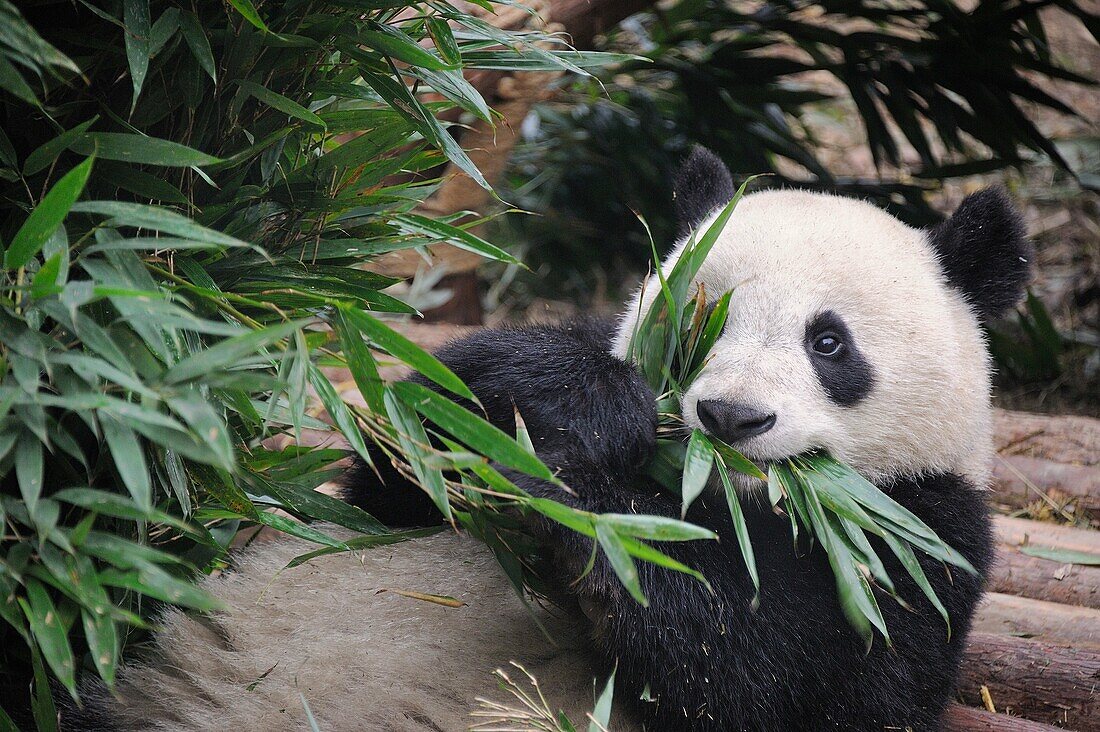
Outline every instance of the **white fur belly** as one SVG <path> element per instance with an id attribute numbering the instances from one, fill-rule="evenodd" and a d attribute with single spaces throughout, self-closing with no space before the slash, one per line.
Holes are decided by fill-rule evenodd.
<path id="1" fill-rule="evenodd" d="M 237 557 L 237 569 L 206 581 L 204 587 L 227 603 L 228 610 L 203 620 L 173 610 L 165 615 L 145 664 L 132 664 L 122 671 L 112 714 L 120 729 L 255 732 L 309 729 L 301 699 L 305 697 L 322 731 L 332 732 L 370 730 L 463 730 L 478 720 L 470 716 L 480 696 L 503 702 L 515 702 L 499 688 L 491 672 L 517 660 L 535 675 L 555 711 L 563 708 L 579 728 L 587 725 L 584 713 L 592 708 L 593 671 L 584 650 L 589 646 L 583 622 L 558 610 L 533 609 L 558 646 L 553 645 L 539 630 L 488 549 L 474 539 L 443 533 L 426 538 L 352 553 L 323 556 L 297 568 L 283 569 L 292 558 L 315 547 L 287 538 L 263 544 Z M 451 608 L 383 590 L 401 590 L 450 596 L 466 604 Z"/>

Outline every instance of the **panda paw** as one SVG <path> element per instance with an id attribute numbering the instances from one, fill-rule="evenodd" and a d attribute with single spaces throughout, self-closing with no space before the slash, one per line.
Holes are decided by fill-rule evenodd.
<path id="1" fill-rule="evenodd" d="M 597 389 L 591 389 L 585 400 L 574 411 L 568 431 L 570 444 L 557 448 L 559 453 L 579 455 L 587 459 L 597 471 L 625 478 L 638 474 L 653 457 L 657 448 L 657 416 L 656 398 L 653 392 L 634 368 L 621 361 L 603 373 Z"/>

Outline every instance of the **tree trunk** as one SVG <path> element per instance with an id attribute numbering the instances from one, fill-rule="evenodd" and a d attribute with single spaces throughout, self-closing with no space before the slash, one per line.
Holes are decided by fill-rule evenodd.
<path id="1" fill-rule="evenodd" d="M 1064 507 L 1070 516 L 1082 515 L 1093 518 L 1100 517 L 1100 467 L 1056 462 L 1052 460 L 1022 456 L 997 456 L 993 466 L 993 472 L 996 500 L 1009 506 L 1019 508 L 1040 501 L 1048 505 L 1054 513 L 1061 513 Z"/>
<path id="2" fill-rule="evenodd" d="M 1100 556 L 1100 532 L 1094 530 L 1069 527 L 1056 524 L 1002 516 L 996 516 L 994 521 L 998 542 L 1015 546 L 1026 545 L 1048 547 L 1092 554 Z"/>
<path id="3" fill-rule="evenodd" d="M 572 45 L 579 49 L 590 48 L 595 36 L 606 31 L 628 16 L 641 11 L 654 4 L 652 0 L 550 0 L 552 21 L 565 27 L 572 39 Z"/>
<path id="4" fill-rule="evenodd" d="M 1100 420 L 1087 417 L 1069 416 L 1054 416 L 997 409 L 994 413 L 995 444 L 1001 455 L 1020 455 L 1051 460 L 1059 463 L 1100 466 Z"/>
<path id="5" fill-rule="evenodd" d="M 994 503 L 1014 508 L 1039 506 L 1068 519 L 1100 519 L 1100 420 L 1071 416 L 1052 416 L 996 410 L 994 420 L 995 434 L 994 438 L 998 453 L 993 465 Z"/>

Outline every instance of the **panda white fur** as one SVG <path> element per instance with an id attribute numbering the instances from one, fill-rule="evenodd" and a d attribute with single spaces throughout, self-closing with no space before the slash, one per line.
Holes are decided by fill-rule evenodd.
<path id="1" fill-rule="evenodd" d="M 236 556 L 234 570 L 204 582 L 229 608 L 204 618 L 167 610 L 146 658 L 122 668 L 114 698 L 89 683 L 84 690 L 85 707 L 62 714 L 64 730 L 308 730 L 304 697 L 322 730 L 460 730 L 471 725 L 478 695 L 505 701 L 490 674 L 514 659 L 533 673 L 550 702 L 580 724 L 592 703 L 593 681 L 617 663 L 615 730 L 934 730 L 951 689 L 982 580 L 921 560 L 952 621 L 953 635 L 896 563 L 885 563 L 912 612 L 885 598 L 881 604 L 895 648 L 877 639 L 869 653 L 841 616 L 831 573 L 820 549 L 792 546 L 789 524 L 761 500 L 747 500 L 746 512 L 762 580 L 757 610 L 723 501 L 704 495 L 687 518 L 718 531 L 720 541 L 661 544 L 661 548 L 707 575 L 714 592 L 684 575 L 640 565 L 650 608 L 636 605 L 601 556 L 580 581 L 592 548 L 588 540 L 549 523 L 532 523 L 552 559 L 548 577 L 564 593 L 561 607 L 535 607 L 555 642 L 546 640 L 488 551 L 475 540 L 449 533 L 282 568 L 307 547 L 291 538 L 260 545 Z M 931 231 L 915 230 L 863 201 L 804 192 L 775 190 L 745 197 L 698 275 L 708 294 L 734 290 L 729 323 L 684 402 L 684 421 L 722 436 L 759 463 L 822 447 L 849 462 L 925 521 L 984 573 L 992 557 L 983 493 L 991 458 L 988 360 L 980 323 L 1012 307 L 1027 280 L 1029 251 L 1017 216 L 1000 191 L 970 196 L 951 219 Z M 655 295 L 652 283 L 637 294 L 618 326 L 589 322 L 483 331 L 443 349 L 438 355 L 470 385 L 491 420 L 508 429 L 518 406 L 542 456 L 576 492 L 573 496 L 520 475 L 510 476 L 529 490 L 590 510 L 678 515 L 679 505 L 639 474 L 655 445 L 654 396 L 622 357 L 630 332 Z M 382 480 L 360 465 L 347 479 L 347 498 L 395 526 L 426 525 L 439 520 L 423 493 L 384 469 Z M 697 148 L 677 183 L 677 206 L 686 227 L 705 226 L 734 191 L 727 170 L 712 154 Z M 465 604 L 444 608 L 391 590 L 450 595 Z M 752 497 L 761 492 L 746 479 L 741 487 Z"/>

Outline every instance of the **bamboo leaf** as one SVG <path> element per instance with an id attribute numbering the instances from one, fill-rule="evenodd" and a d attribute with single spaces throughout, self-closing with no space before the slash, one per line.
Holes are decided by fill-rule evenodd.
<path id="1" fill-rule="evenodd" d="M 255 514 L 252 518 L 267 526 L 289 535 L 324 546 L 340 550 L 348 549 L 345 543 L 298 521 L 270 512 L 262 511 Z"/>
<path id="2" fill-rule="evenodd" d="M 110 217 L 103 225 L 107 227 L 124 227 L 145 228 L 195 241 L 233 248 L 248 248 L 252 245 L 237 238 L 201 225 L 188 218 L 163 207 L 120 201 L 105 201 L 95 200 L 77 203 L 72 207 L 73 211 L 97 214 Z"/>
<path id="3" fill-rule="evenodd" d="M 182 359 L 164 374 L 163 381 L 167 384 L 176 384 L 206 376 L 211 372 L 231 367 L 247 356 L 253 355 L 267 347 L 285 338 L 303 327 L 308 321 L 303 319 L 279 324 L 233 337 L 219 342 L 209 348 L 197 352 Z"/>
<path id="4" fill-rule="evenodd" d="M 390 387 L 397 397 L 460 441 L 489 458 L 528 475 L 557 483 L 555 478 L 541 461 L 496 427 L 448 399 L 419 384 L 408 382 L 397 382 Z"/>
<path id="5" fill-rule="evenodd" d="M 333 324 L 341 343 L 341 348 L 354 380 L 370 409 L 377 414 L 385 413 L 383 401 L 383 384 L 374 358 L 364 343 L 362 334 L 346 313 L 346 308 L 341 307 Z"/>
<path id="6" fill-rule="evenodd" d="M 430 441 L 418 416 L 411 408 L 396 398 L 391 391 L 387 390 L 382 394 L 386 412 L 389 417 L 404 452 L 411 464 L 421 486 L 428 494 L 448 522 L 453 520 L 445 479 L 440 469 L 427 464 L 427 458 L 430 452 Z"/>
<path id="7" fill-rule="evenodd" d="M 43 484 L 43 464 L 42 445 L 37 437 L 25 432 L 20 438 L 16 446 L 15 459 L 15 471 L 21 496 L 26 506 L 28 512 L 33 518 L 37 513 L 36 509 L 41 495 Z"/>
<path id="8" fill-rule="evenodd" d="M 121 568 L 135 568 L 145 563 L 175 565 L 187 569 L 193 569 L 185 560 L 173 554 L 105 532 L 97 531 L 90 531 L 77 545 L 90 555 Z"/>
<path id="9" fill-rule="evenodd" d="M 711 530 L 678 520 L 660 516 L 632 514 L 602 514 L 599 520 L 612 528 L 617 534 L 658 541 L 685 541 L 717 538 L 717 534 Z"/>
<path id="10" fill-rule="evenodd" d="M 26 157 L 23 167 L 23 175 L 30 176 L 37 174 L 53 163 L 59 155 L 77 140 L 81 138 L 90 126 L 94 124 L 100 119 L 97 114 L 90 119 L 62 133 L 56 137 L 38 147 Z"/>
<path id="11" fill-rule="evenodd" d="M 1017 548 L 1021 553 L 1033 557 L 1066 564 L 1091 565 L 1100 565 L 1100 554 L 1059 548 L 1030 545 L 1025 545 Z"/>
<path id="12" fill-rule="evenodd" d="M 705 586 L 708 590 L 712 589 L 709 583 L 701 573 L 640 540 L 619 534 L 619 539 L 630 555 L 651 564 L 691 576 Z"/>
<path id="13" fill-rule="evenodd" d="M 694 429 L 691 434 L 685 456 L 681 494 L 682 504 L 682 517 L 687 515 L 688 509 L 705 488 L 709 480 L 715 460 L 715 450 L 706 436 L 700 429 Z"/>
<path id="14" fill-rule="evenodd" d="M 292 117 L 321 128 L 325 130 L 326 124 L 322 118 L 290 99 L 265 87 L 253 82 L 245 80 L 237 80 L 237 84 L 245 93 L 252 96 L 261 102 Z"/>
<path id="15" fill-rule="evenodd" d="M 648 607 L 649 603 L 641 588 L 639 576 L 635 565 L 621 539 L 609 525 L 597 522 L 595 526 L 596 537 L 616 575 L 635 600 L 644 607 Z"/>
<path id="16" fill-rule="evenodd" d="M 67 215 L 82 192 L 90 174 L 93 162 L 93 158 L 88 158 L 60 179 L 33 210 L 16 234 L 6 252 L 4 261 L 6 269 L 14 269 L 23 266 L 41 250 Z"/>
<path id="17" fill-rule="evenodd" d="M 40 104 L 35 91 L 26 81 L 14 65 L 9 62 L 4 56 L 0 55 L 0 88 L 8 92 L 13 96 L 31 105 L 36 106 Z"/>
<path id="18" fill-rule="evenodd" d="M 119 642 L 116 624 L 110 616 L 82 608 L 80 612 L 85 638 L 89 647 L 89 653 L 100 676 L 109 687 L 114 686 L 115 674 L 119 657 Z"/>
<path id="19" fill-rule="evenodd" d="M 455 64 L 446 62 L 420 46 L 414 39 L 395 27 L 371 21 L 359 36 L 362 43 L 384 54 L 414 66 L 438 70 L 450 68 Z"/>
<path id="20" fill-rule="evenodd" d="M 768 477 L 756 464 L 720 440 L 711 437 L 711 442 L 717 454 L 721 456 L 727 468 L 746 475 L 757 478 L 763 481 L 767 481 Z"/>
<path id="21" fill-rule="evenodd" d="M 71 149 L 86 155 L 94 155 L 99 158 L 134 163 L 173 167 L 205 166 L 219 162 L 219 158 L 209 155 L 177 142 L 134 133 L 110 132 L 89 132 L 76 139 L 71 145 Z"/>
<path id="22" fill-rule="evenodd" d="M 500 248 L 476 236 L 465 230 L 442 221 L 436 220 L 417 214 L 402 214 L 393 218 L 406 232 L 428 236 L 461 249 L 480 255 L 488 259 L 513 264 L 520 264 L 519 260 Z"/>
<path id="23" fill-rule="evenodd" d="M 125 571 L 109 568 L 100 572 L 98 578 L 101 584 L 129 590 L 170 603 L 202 611 L 211 611 L 223 609 L 222 602 L 190 582 L 173 576 L 157 565 L 149 564 L 142 564 L 133 569 Z"/>
<path id="24" fill-rule="evenodd" d="M 185 10 L 180 13 L 179 22 L 180 31 L 196 60 L 213 81 L 217 83 L 216 65 L 212 53 L 211 46 L 198 18 L 193 12 Z"/>
<path id="25" fill-rule="evenodd" d="M 406 531 L 356 537 L 345 542 L 345 548 L 330 547 L 316 550 L 297 556 L 287 564 L 287 568 L 292 568 L 305 563 L 316 557 L 343 552 L 389 545 L 427 536 L 437 533 L 442 530 L 442 527 L 430 527 L 421 529 L 415 529 Z"/>
<path id="26" fill-rule="evenodd" d="M 718 470 L 723 486 L 731 521 L 743 560 L 756 590 L 757 599 L 753 602 L 758 601 L 760 589 L 759 575 L 745 517 L 735 488 L 729 476 L 729 471 L 722 457 L 718 456 Z"/>
<path id="27" fill-rule="evenodd" d="M 123 13 L 126 56 L 128 61 L 133 90 L 132 100 L 130 110 L 132 114 L 136 107 L 148 70 L 150 54 L 151 21 L 149 0 L 123 0 Z"/>
<path id="28" fill-rule="evenodd" d="M 479 185 L 487 190 L 492 190 L 485 178 L 455 139 L 446 131 L 442 125 L 411 93 L 403 83 L 390 77 L 369 72 L 364 70 L 361 74 L 363 78 L 382 98 L 388 104 L 414 126 L 426 140 L 445 154 L 447 158 Z"/>
<path id="29" fill-rule="evenodd" d="M 455 394 L 476 403 L 478 400 L 461 379 L 446 366 L 432 355 L 378 319 L 356 308 L 349 306 L 340 307 L 341 317 L 370 340 L 376 347 L 407 364 L 420 374 Z"/>
<path id="30" fill-rule="evenodd" d="M 147 521 L 166 524 L 186 533 L 195 534 L 196 529 L 185 522 L 155 509 L 145 509 L 121 495 L 107 491 L 89 488 L 65 488 L 51 495 L 52 499 L 79 506 L 94 512 L 135 521 Z"/>
<path id="31" fill-rule="evenodd" d="M 949 614 L 929 582 L 925 573 L 911 547 L 906 543 L 887 533 L 882 538 L 905 568 L 928 600 L 942 617 L 946 625 L 948 640 L 951 636 L 951 624 Z"/>
<path id="32" fill-rule="evenodd" d="M 257 28 L 265 32 L 270 32 L 267 26 L 261 18 L 251 0 L 228 0 L 229 4 L 233 6 L 247 21 Z"/>
<path id="33" fill-rule="evenodd" d="M 58 610 L 46 589 L 40 582 L 34 579 L 27 579 L 25 584 L 26 592 L 26 599 L 19 599 L 37 646 L 50 669 L 66 689 L 75 697 L 76 689 L 74 655 Z M 39 689 L 39 693 L 48 693 L 43 689 Z"/>
<path id="34" fill-rule="evenodd" d="M 610 720 L 612 708 L 614 689 L 615 670 L 613 669 L 606 682 L 602 691 L 596 699 L 588 732 L 600 732 L 610 729 Z"/>
<path id="35" fill-rule="evenodd" d="M 345 403 L 336 392 L 331 383 L 319 369 L 313 363 L 307 363 L 308 380 L 313 387 L 329 415 L 353 448 L 369 465 L 373 461 L 353 415 Z"/>
<path id="36" fill-rule="evenodd" d="M 152 492 L 148 467 L 142 447 L 134 432 L 112 416 L 104 413 L 99 415 L 99 422 L 114 465 L 139 510 L 148 513 L 152 508 Z"/>
<path id="37" fill-rule="evenodd" d="M 58 716 L 45 666 L 40 648 L 37 643 L 30 643 L 30 647 L 33 672 L 33 682 L 32 711 L 38 732 L 58 732 Z M 74 694 L 75 690 L 70 690 L 70 694 Z"/>
<path id="38" fill-rule="evenodd" d="M 565 70 L 603 68 L 616 64 L 631 61 L 649 61 L 643 57 L 630 54 L 590 51 L 548 51 L 546 55 L 535 55 L 520 51 L 491 50 L 493 51 L 471 51 L 463 54 L 464 67 L 505 71 L 561 71 Z"/>
<path id="39" fill-rule="evenodd" d="M 462 61 L 461 51 L 449 25 L 443 18 L 433 16 L 425 20 L 427 30 L 437 50 L 445 63 L 453 67 L 460 65 Z"/>

